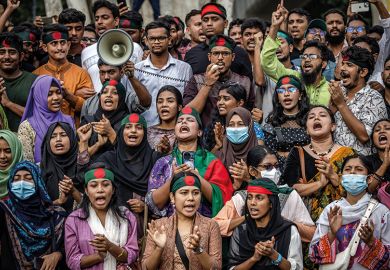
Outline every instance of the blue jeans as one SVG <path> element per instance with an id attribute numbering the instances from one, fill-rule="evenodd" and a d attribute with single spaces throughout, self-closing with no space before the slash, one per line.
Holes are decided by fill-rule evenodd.
<path id="1" fill-rule="evenodd" d="M 151 4 L 153 10 L 153 14 L 154 20 L 157 20 L 160 15 L 160 5 L 159 0 L 149 0 L 149 1 Z M 133 10 L 137 12 L 139 12 L 140 9 L 144 1 L 145 0 L 134 0 L 133 3 Z"/>

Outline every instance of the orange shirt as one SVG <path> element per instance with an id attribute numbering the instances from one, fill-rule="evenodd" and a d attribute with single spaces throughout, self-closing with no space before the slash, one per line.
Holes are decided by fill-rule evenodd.
<path id="1" fill-rule="evenodd" d="M 68 91 L 74 95 L 76 91 L 80 89 L 85 88 L 93 89 L 93 85 L 90 77 L 88 72 L 78 66 L 67 61 L 66 63 L 60 66 L 56 66 L 49 62 L 47 64 L 43 65 L 36 69 L 33 73 L 37 75 L 49 75 L 54 77 L 63 82 L 65 87 Z M 84 101 L 83 97 L 77 96 L 77 100 L 75 108 L 72 108 L 68 102 L 64 100 L 62 107 L 62 112 L 69 115 L 75 118 L 75 113 L 79 114 L 82 108 Z"/>

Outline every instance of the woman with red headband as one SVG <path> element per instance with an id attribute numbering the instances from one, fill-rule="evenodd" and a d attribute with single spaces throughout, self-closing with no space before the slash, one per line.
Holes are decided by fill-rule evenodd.
<path id="1" fill-rule="evenodd" d="M 228 269 L 234 268 L 235 270 L 250 269 L 303 269 L 303 259 L 301 245 L 301 239 L 297 229 L 293 223 L 282 218 L 280 203 L 278 197 L 279 189 L 275 183 L 271 180 L 266 178 L 263 178 L 250 181 L 247 189 L 246 210 L 245 222 L 235 229 L 232 236 L 228 256 Z"/>

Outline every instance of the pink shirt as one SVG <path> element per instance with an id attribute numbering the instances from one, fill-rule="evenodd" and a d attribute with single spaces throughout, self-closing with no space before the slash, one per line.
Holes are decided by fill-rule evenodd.
<path id="1" fill-rule="evenodd" d="M 96 252 L 92 246 L 89 243 L 94 237 L 87 220 L 82 220 L 79 216 L 83 217 L 82 209 L 78 209 L 70 214 L 67 219 L 65 225 L 65 244 L 66 260 L 68 267 L 72 270 L 80 270 L 80 261 L 83 256 L 95 254 Z M 126 245 L 122 247 L 128 251 L 128 265 L 136 261 L 138 257 L 137 230 L 136 225 L 136 218 L 127 208 L 124 215 L 127 218 L 129 226 L 128 231 L 128 239 Z M 85 269 L 98 270 L 103 270 L 103 263 L 101 263 Z"/>

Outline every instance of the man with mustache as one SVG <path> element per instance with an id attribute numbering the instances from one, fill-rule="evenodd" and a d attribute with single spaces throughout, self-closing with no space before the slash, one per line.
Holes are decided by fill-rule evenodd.
<path id="1" fill-rule="evenodd" d="M 48 53 L 49 59 L 47 64 L 43 65 L 34 71 L 33 73 L 37 75 L 49 75 L 56 78 L 62 82 L 64 91 L 64 97 L 65 101 L 62 105 L 62 112 L 75 117 L 76 125 L 79 121 L 79 115 L 85 99 L 78 93 L 83 89 L 93 89 L 93 85 L 88 73 L 85 70 L 78 66 L 69 62 L 67 58 L 68 52 L 70 47 L 70 43 L 68 34 L 68 30 L 64 25 L 58 24 L 52 24 L 43 29 L 43 50 Z"/>
<path id="2" fill-rule="evenodd" d="M 294 8 L 288 13 L 287 20 L 287 28 L 289 33 L 292 37 L 294 42 L 293 44 L 294 46 L 293 50 L 291 54 L 291 59 L 293 60 L 299 58 L 303 51 L 303 47 L 305 43 L 304 35 L 307 30 L 308 25 L 311 18 L 311 16 L 309 12 L 301 8 Z M 281 13 L 285 14 L 286 10 L 285 9 Z"/>
<path id="3" fill-rule="evenodd" d="M 209 59 L 209 64 L 205 73 L 203 74 L 195 74 L 185 88 L 183 98 L 184 104 L 189 106 L 201 113 L 202 122 L 206 127 L 210 124 L 212 113 L 216 106 L 219 87 L 225 82 L 237 83 L 243 86 L 247 92 L 247 100 L 246 109 L 247 107 L 250 111 L 253 107 L 255 96 L 252 83 L 249 77 L 239 75 L 231 70 L 232 63 L 235 57 L 234 50 L 236 44 L 230 37 L 223 35 L 215 35 L 210 39 L 209 46 L 210 50 L 208 55 Z"/>
<path id="4" fill-rule="evenodd" d="M 36 56 L 38 51 L 39 41 L 41 34 L 39 29 L 34 25 L 30 23 L 23 23 L 20 25 L 15 27 L 13 31 L 23 42 L 23 51 L 24 55 L 23 59 L 21 63 L 21 69 L 30 72 L 34 71 L 38 65 L 38 60 Z"/>
<path id="5" fill-rule="evenodd" d="M 8 122 L 10 130 L 17 133 L 21 118 L 24 112 L 24 108 L 27 101 L 30 89 L 37 76 L 29 72 L 20 70 L 20 64 L 23 58 L 23 44 L 21 39 L 13 33 L 2 33 L 0 36 L 0 100 L 5 112 Z"/>
<path id="6" fill-rule="evenodd" d="M 310 104 L 314 105 L 321 104 L 319 105 L 329 106 L 330 96 L 328 89 L 329 85 L 322 73 L 325 68 L 326 68 L 328 59 L 328 50 L 326 46 L 316 41 L 311 41 L 306 43 L 303 48 L 303 53 L 301 56 L 301 72 L 287 68 L 277 59 L 276 52 L 281 43 L 277 38 L 277 33 L 284 20 L 284 7 L 280 5 L 276 11 L 272 15 L 272 23 L 269 34 L 265 41 L 261 55 L 262 67 L 264 71 L 273 81 L 277 81 L 281 76 L 288 75 L 293 75 L 303 80 L 305 84 L 307 95 L 309 96 Z"/>
<path id="7" fill-rule="evenodd" d="M 382 97 L 379 92 L 372 89 L 367 82 L 373 71 L 375 63 L 372 54 L 366 49 L 355 46 L 351 46 L 342 54 L 341 71 L 341 82 L 332 81 L 329 88 L 332 102 L 330 107 L 335 114 L 336 124 L 336 128 L 334 134 L 335 143 L 353 148 L 360 154 L 365 155 L 371 154 L 370 136 L 374 125 L 379 119 L 387 118 L 386 106 Z"/>

